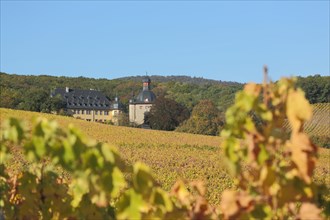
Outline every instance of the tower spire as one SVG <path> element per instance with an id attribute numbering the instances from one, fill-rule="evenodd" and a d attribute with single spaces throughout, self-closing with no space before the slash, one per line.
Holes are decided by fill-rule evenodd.
<path id="1" fill-rule="evenodd" d="M 147 75 L 143 81 L 143 90 L 146 91 L 150 90 L 150 85 L 151 81 L 149 77 Z"/>

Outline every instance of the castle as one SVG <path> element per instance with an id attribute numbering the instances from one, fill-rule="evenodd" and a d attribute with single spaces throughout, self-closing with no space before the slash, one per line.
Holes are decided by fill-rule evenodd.
<path id="1" fill-rule="evenodd" d="M 91 90 L 72 89 L 68 87 L 64 89 L 58 88 L 54 90 L 51 94 L 52 97 L 59 95 L 61 96 L 64 102 L 66 102 L 66 112 L 74 117 L 89 121 L 102 122 L 111 122 L 114 124 L 118 124 L 118 116 L 122 111 L 122 107 L 117 97 L 116 97 L 114 101 L 109 101 L 108 99 L 102 92 L 90 89 Z M 156 99 L 155 95 L 150 89 L 151 80 L 147 76 L 143 81 L 143 89 L 136 97 L 132 98 L 129 102 L 129 121 L 132 125 L 139 126 L 144 124 L 145 113 L 149 112 Z"/>
<path id="2" fill-rule="evenodd" d="M 140 125 L 144 124 L 144 121 L 145 113 L 149 112 L 156 99 L 156 97 L 154 93 L 150 90 L 150 87 L 151 81 L 149 77 L 146 77 L 143 81 L 143 90 L 134 98 L 130 100 L 129 105 L 129 120 L 131 124 Z"/>
<path id="3" fill-rule="evenodd" d="M 63 101 L 66 102 L 66 110 L 67 114 L 74 116 L 73 117 L 82 119 L 87 121 L 104 122 L 111 122 L 118 125 L 118 116 L 122 110 L 117 96 L 114 101 L 110 102 L 107 98 L 102 92 L 95 90 L 90 89 L 90 90 L 73 89 L 66 87 L 65 89 L 59 88 L 55 89 L 51 94 L 51 98 L 52 97 L 59 95 L 61 96 Z"/>

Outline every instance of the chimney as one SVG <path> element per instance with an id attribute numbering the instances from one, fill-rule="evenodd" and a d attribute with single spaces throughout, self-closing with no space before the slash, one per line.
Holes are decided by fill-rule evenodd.
<path id="1" fill-rule="evenodd" d="M 65 90 L 67 94 L 70 90 L 69 87 L 66 87 L 66 90 Z"/>

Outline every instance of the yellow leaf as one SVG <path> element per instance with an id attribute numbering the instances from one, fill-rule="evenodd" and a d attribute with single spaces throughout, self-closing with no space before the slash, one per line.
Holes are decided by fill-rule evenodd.
<path id="1" fill-rule="evenodd" d="M 299 90 L 289 92 L 288 98 L 287 101 L 287 115 L 289 120 L 292 127 L 293 132 L 297 132 L 298 131 L 302 128 L 304 121 L 305 121 L 309 120 L 312 116 L 312 109 L 309 103 L 305 98 L 303 91 Z"/>
<path id="2" fill-rule="evenodd" d="M 225 219 L 233 218 L 233 217 L 238 215 L 240 210 L 240 209 L 237 203 L 237 192 L 229 190 L 225 190 L 222 194 L 221 205 L 221 209 L 225 217 Z"/>
<path id="3" fill-rule="evenodd" d="M 261 90 L 261 86 L 254 83 L 250 83 L 246 85 L 245 84 L 244 90 L 247 94 L 251 95 L 258 96 Z"/>
<path id="4" fill-rule="evenodd" d="M 321 214 L 321 210 L 315 205 L 311 203 L 303 203 L 301 206 L 299 213 L 299 219 L 304 220 L 312 220 L 310 219 L 316 220 L 320 220 L 322 219 Z"/>
<path id="5" fill-rule="evenodd" d="M 304 179 L 306 183 L 311 183 L 311 179 L 312 173 L 315 167 L 316 159 L 317 147 L 311 143 L 311 142 L 307 135 L 303 133 L 297 133 L 292 135 L 290 144 L 289 145 L 292 154 L 291 156 L 293 161 L 297 167 L 298 169 L 299 175 Z"/>

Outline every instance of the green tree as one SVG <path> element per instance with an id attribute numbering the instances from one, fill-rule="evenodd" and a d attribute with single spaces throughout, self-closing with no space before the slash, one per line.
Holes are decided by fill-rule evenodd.
<path id="1" fill-rule="evenodd" d="M 310 103 L 325 103 L 329 102 L 330 94 L 330 78 L 329 76 L 325 76 L 323 77 L 319 75 L 315 75 L 313 76 L 303 77 L 299 77 L 297 82 L 297 86 L 302 88 L 304 90 L 306 97 Z"/>
<path id="2" fill-rule="evenodd" d="M 19 104 L 18 108 L 24 110 L 40 112 L 42 109 L 42 105 L 46 102 L 49 97 L 49 93 L 42 89 L 34 88 L 30 90 L 23 94 L 22 102 Z"/>
<path id="3" fill-rule="evenodd" d="M 184 106 L 175 101 L 174 100 L 163 97 L 158 97 L 160 98 L 157 98 L 149 113 L 146 114 L 145 119 L 145 123 L 149 125 L 152 129 L 163 130 L 173 130 L 184 121 L 189 117 L 189 113 L 188 109 Z"/>
<path id="4" fill-rule="evenodd" d="M 212 101 L 208 100 L 201 100 L 193 109 L 192 114 L 190 118 L 186 121 L 179 127 L 176 130 L 176 131 L 192 133 L 196 134 L 213 135 L 219 135 L 219 132 L 221 128 L 224 124 L 224 114 L 221 113 L 217 108 Z"/>
<path id="5" fill-rule="evenodd" d="M 60 95 L 58 95 L 54 97 L 48 97 L 48 98 L 45 102 L 41 104 L 41 108 L 40 106 L 42 112 L 50 113 L 53 112 L 59 113 L 63 111 L 66 107 L 66 103 L 63 100 Z"/>
<path id="6" fill-rule="evenodd" d="M 16 106 L 20 101 L 19 95 L 18 92 L 12 89 L 6 88 L 0 88 L 0 107 L 9 108 L 15 108 Z"/>

